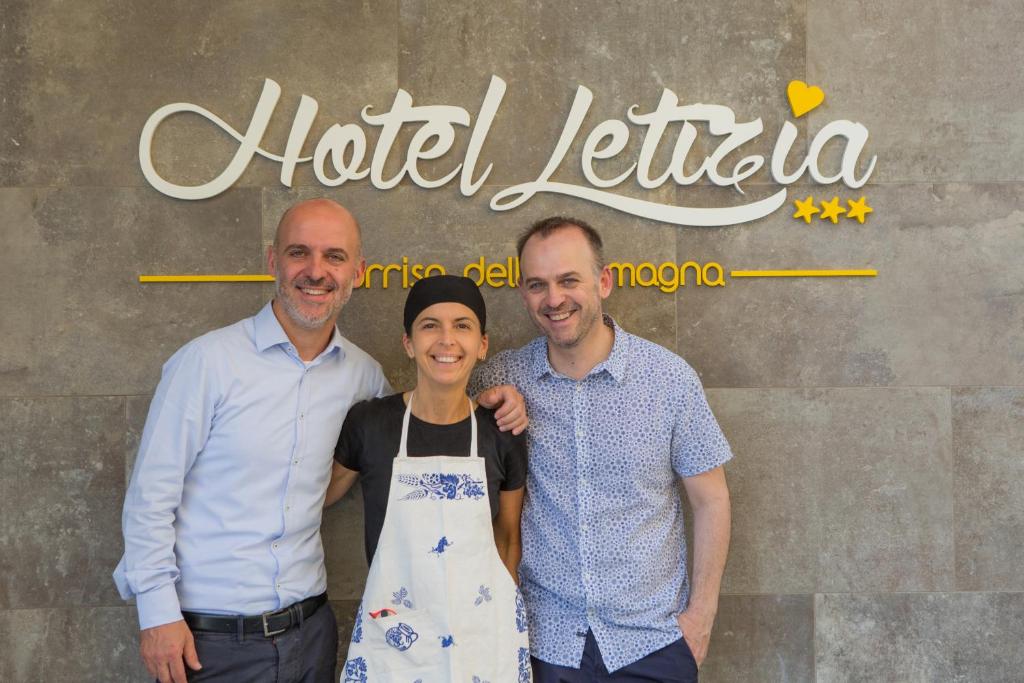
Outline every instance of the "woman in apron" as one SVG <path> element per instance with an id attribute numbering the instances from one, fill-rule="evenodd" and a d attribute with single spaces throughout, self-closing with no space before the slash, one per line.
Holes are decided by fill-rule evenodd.
<path id="1" fill-rule="evenodd" d="M 466 277 L 438 276 L 419 280 L 410 291 L 405 305 L 403 346 L 418 368 L 415 389 L 355 405 L 346 417 L 336 454 L 339 464 L 327 500 L 337 500 L 358 476 L 364 499 L 366 549 L 370 569 L 341 678 L 342 683 L 525 683 L 531 680 L 525 609 L 513 577 L 520 558 L 519 526 L 526 475 L 525 437 L 498 431 L 492 411 L 474 405 L 466 393 L 470 372 L 487 351 L 485 306 L 477 286 Z"/>

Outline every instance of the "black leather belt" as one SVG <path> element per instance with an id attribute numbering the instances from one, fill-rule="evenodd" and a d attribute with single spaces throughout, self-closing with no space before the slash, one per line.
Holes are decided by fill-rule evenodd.
<path id="1" fill-rule="evenodd" d="M 327 594 L 323 593 L 282 609 L 253 616 L 229 616 L 190 612 L 182 612 L 186 624 L 193 630 L 224 633 L 261 633 L 267 637 L 278 635 L 301 623 L 312 616 L 319 608 L 327 602 Z"/>

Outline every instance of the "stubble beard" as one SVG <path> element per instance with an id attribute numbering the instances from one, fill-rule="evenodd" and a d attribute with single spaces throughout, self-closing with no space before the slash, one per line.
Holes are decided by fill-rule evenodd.
<path id="1" fill-rule="evenodd" d="M 311 315 L 303 311 L 302 307 L 295 301 L 293 285 L 282 282 L 281 278 L 276 278 L 275 297 L 281 304 L 286 315 L 298 326 L 307 330 L 316 330 L 321 328 L 329 322 L 335 320 L 344 306 L 350 298 L 355 284 L 351 281 L 335 290 L 335 296 L 319 315 Z M 294 286 L 317 286 L 318 284 L 311 281 L 296 282 Z"/>
<path id="2" fill-rule="evenodd" d="M 549 331 L 539 324 L 540 331 L 544 333 L 550 343 L 557 347 L 565 349 L 570 349 L 576 347 L 580 342 L 586 338 L 600 317 L 600 312 L 589 311 L 584 307 L 579 307 L 575 313 L 579 318 L 576 335 L 568 339 L 559 339 L 551 335 Z"/>

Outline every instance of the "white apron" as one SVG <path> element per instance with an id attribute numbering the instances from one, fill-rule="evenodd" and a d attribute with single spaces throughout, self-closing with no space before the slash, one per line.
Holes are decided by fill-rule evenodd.
<path id="1" fill-rule="evenodd" d="M 494 540 L 484 458 L 478 455 L 476 419 L 471 405 L 471 456 L 408 457 L 406 447 L 412 400 L 411 396 L 403 420 L 399 451 L 394 461 L 385 519 L 352 634 L 341 683 L 528 683 L 531 679 L 526 619 L 522 597 L 498 555 Z"/>

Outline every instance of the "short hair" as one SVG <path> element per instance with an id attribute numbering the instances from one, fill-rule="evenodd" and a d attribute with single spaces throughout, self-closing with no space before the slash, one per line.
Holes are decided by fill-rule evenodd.
<path id="1" fill-rule="evenodd" d="M 591 249 L 595 265 L 595 271 L 600 272 L 604 266 L 603 241 L 598 231 L 584 221 L 572 217 L 562 216 L 553 216 L 537 221 L 520 235 L 517 241 L 517 255 L 521 261 L 524 248 L 528 240 L 537 234 L 542 238 L 548 237 L 555 232 L 562 229 L 576 227 L 583 233 Z"/>
<path id="2" fill-rule="evenodd" d="M 336 207 L 347 213 L 351 218 L 356 230 L 357 243 L 359 251 L 358 255 L 362 255 L 362 242 L 361 227 L 355 216 L 339 203 L 326 197 L 318 197 L 297 202 L 288 207 L 281 216 L 276 227 L 272 243 L 272 247 L 275 251 L 280 247 L 279 240 L 281 229 L 293 212 L 298 208 L 305 205 L 315 203 L 322 203 Z"/>

